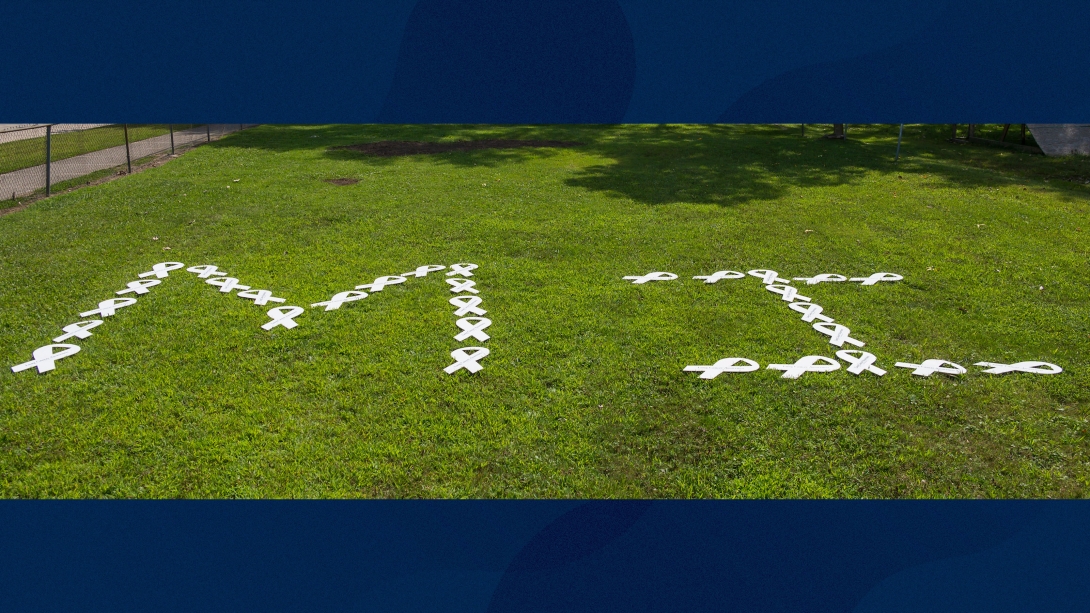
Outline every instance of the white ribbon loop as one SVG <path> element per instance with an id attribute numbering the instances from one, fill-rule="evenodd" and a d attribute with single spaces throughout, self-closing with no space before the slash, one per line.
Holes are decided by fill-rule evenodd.
<path id="1" fill-rule="evenodd" d="M 748 359 L 732 357 L 719 360 L 714 364 L 709 366 L 699 365 L 694 365 L 686 366 L 683 370 L 687 372 L 703 372 L 698 378 L 705 379 L 713 379 L 723 372 L 750 372 L 758 370 L 760 368 L 758 363 Z"/>
<path id="2" fill-rule="evenodd" d="M 841 350 L 836 352 L 836 356 L 851 365 L 847 368 L 847 372 L 857 375 L 862 373 L 868 371 L 878 376 L 883 376 L 888 372 L 876 366 L 877 357 L 872 354 L 864 351 L 854 350 Z"/>
<path id="3" fill-rule="evenodd" d="M 359 285 L 354 289 L 361 290 L 366 289 L 373 293 L 382 291 L 384 287 L 397 284 L 405 283 L 406 279 L 404 276 L 391 275 L 389 276 L 382 276 L 375 279 L 373 283 L 367 284 Z"/>
<path id="4" fill-rule="evenodd" d="M 986 362 L 979 362 L 974 365 L 987 367 L 983 372 L 989 374 L 1005 374 L 1013 372 L 1020 372 L 1049 375 L 1056 374 L 1063 372 L 1062 368 L 1054 364 L 1037 361 L 1025 361 L 1012 364 L 1005 364 Z"/>
<path id="5" fill-rule="evenodd" d="M 492 324 L 491 320 L 483 317 L 466 317 L 456 321 L 456 325 L 463 331 L 455 335 L 454 339 L 458 341 L 464 341 L 471 337 L 481 341 L 486 341 L 491 337 L 483 331 Z"/>
<path id="6" fill-rule="evenodd" d="M 765 368 L 785 371 L 781 378 L 797 379 L 806 372 L 831 372 L 840 369 L 840 363 L 833 359 L 823 356 L 805 356 L 793 364 L 770 364 Z"/>
<path id="7" fill-rule="evenodd" d="M 484 367 L 479 364 L 479 361 L 490 354 L 490 349 L 482 347 L 467 347 L 452 351 L 450 355 L 455 361 L 455 363 L 443 369 L 446 373 L 451 374 L 463 368 L 471 373 L 475 373 L 479 371 Z"/>
<path id="8" fill-rule="evenodd" d="M 480 290 L 474 289 L 475 281 L 464 279 L 446 279 L 446 283 L 451 285 L 452 287 L 450 291 L 454 293 L 470 292 L 468 293 L 478 294 Z"/>
<path id="9" fill-rule="evenodd" d="M 718 271 L 710 275 L 698 276 L 694 276 L 693 279 L 703 279 L 706 284 L 713 284 L 720 280 L 729 279 L 737 279 L 744 278 L 746 274 L 735 271 L 725 270 L 723 271 Z"/>
<path id="10" fill-rule="evenodd" d="M 242 290 L 247 290 L 252 287 L 239 284 L 239 279 L 231 277 L 219 277 L 206 280 L 206 283 L 210 285 L 219 286 L 221 293 L 229 293 L 233 290 L 237 289 Z"/>
<path id="11" fill-rule="evenodd" d="M 75 354 L 80 351 L 80 347 L 76 345 L 66 344 L 52 344 L 34 350 L 32 354 L 33 360 L 10 367 L 13 372 L 19 372 L 36 367 L 39 373 L 44 373 L 55 369 L 55 361 Z M 61 349 L 55 353 L 54 349 Z"/>
<path id="12" fill-rule="evenodd" d="M 846 281 L 849 279 L 843 275 L 835 274 L 819 274 L 812 277 L 808 277 L 794 278 L 794 280 L 805 281 L 807 285 L 813 285 L 825 282 L 841 282 Z"/>
<path id="13" fill-rule="evenodd" d="M 459 263 L 451 265 L 450 272 L 446 273 L 446 276 L 459 276 L 470 277 L 474 276 L 472 271 L 478 268 L 478 265 L 470 263 Z"/>
<path id="14" fill-rule="evenodd" d="M 236 296 L 246 299 L 250 299 L 254 301 L 255 305 L 265 305 L 270 302 L 282 303 L 286 301 L 285 299 L 273 296 L 272 292 L 268 290 L 256 290 L 252 291 L 241 291 L 236 294 Z"/>
<path id="15" fill-rule="evenodd" d="M 928 377 L 935 373 L 954 375 L 961 375 L 967 372 L 965 368 L 955 363 L 938 359 L 928 359 L 919 364 L 897 362 L 895 366 L 903 368 L 915 369 L 911 374 L 918 376 Z"/>
<path id="16" fill-rule="evenodd" d="M 477 315 L 485 315 L 487 311 L 476 307 L 482 303 L 482 298 L 475 296 L 457 296 L 450 299 L 449 303 L 460 308 L 455 311 L 455 316 L 462 317 L 470 314 Z"/>
<path id="17" fill-rule="evenodd" d="M 142 278 L 150 276 L 155 276 L 160 279 L 168 277 L 170 271 L 180 269 L 184 267 L 184 263 L 176 262 L 164 262 L 153 265 L 152 270 L 147 272 L 141 273 L 138 276 Z"/>
<path id="18" fill-rule="evenodd" d="M 141 280 L 129 282 L 127 285 L 127 289 L 116 291 L 115 294 L 120 295 L 134 292 L 138 295 L 146 294 L 149 293 L 148 287 L 152 287 L 161 283 L 161 281 L 157 279 L 150 279 L 148 280 Z"/>
<path id="19" fill-rule="evenodd" d="M 864 347 L 866 343 L 850 337 L 850 329 L 840 324 L 822 322 L 813 324 L 814 329 L 830 337 L 830 344 L 841 347 L 846 343 L 859 347 Z"/>
<path id="20" fill-rule="evenodd" d="M 868 277 L 855 277 L 850 279 L 851 282 L 861 282 L 863 286 L 874 285 L 878 282 L 888 282 L 899 281 L 903 279 L 903 276 L 892 273 L 881 272 L 873 274 Z"/>
<path id="21" fill-rule="evenodd" d="M 199 278 L 207 278 L 215 276 L 226 276 L 228 273 L 219 270 L 217 266 L 211 265 L 201 265 L 187 268 L 186 270 L 190 272 L 197 273 Z"/>
<path id="22" fill-rule="evenodd" d="M 303 313 L 304 308 L 296 306 L 285 306 L 281 307 L 275 307 L 266 312 L 273 320 L 261 326 L 264 330 L 271 330 L 279 325 L 289 329 L 299 326 L 293 318 Z"/>
<path id="23" fill-rule="evenodd" d="M 117 309 L 130 306 L 138 301 L 134 298 L 120 298 L 110 299 L 103 301 L 98 304 L 98 309 L 80 313 L 80 317 L 88 317 L 97 314 L 103 317 L 108 317 L 114 315 Z"/>
<path id="24" fill-rule="evenodd" d="M 419 278 L 425 277 L 428 273 L 442 270 L 446 268 L 444 265 L 425 265 L 416 268 L 413 272 L 402 273 L 401 276 L 408 277 L 412 276 Z"/>
<path id="25" fill-rule="evenodd" d="M 782 296 L 782 300 L 790 302 L 797 300 L 801 302 L 808 302 L 811 300 L 809 297 L 798 294 L 797 288 L 789 285 L 777 284 L 767 285 L 766 289 L 773 293 L 779 294 Z"/>
<path id="26" fill-rule="evenodd" d="M 760 278 L 766 286 L 776 283 L 788 284 L 791 280 L 780 278 L 778 272 L 771 270 L 761 269 L 749 270 L 748 275 L 755 277 Z"/>
<path id="27" fill-rule="evenodd" d="M 348 302 L 360 300 L 368 296 L 367 292 L 357 291 L 345 291 L 334 295 L 330 300 L 312 304 L 311 307 L 326 306 L 325 310 L 328 311 L 339 309 L 344 304 Z"/>
<path id="28" fill-rule="evenodd" d="M 624 276 L 623 280 L 631 280 L 633 284 L 643 284 L 652 281 L 661 281 L 674 280 L 678 278 L 676 274 L 665 272 L 652 272 L 641 276 Z"/>
<path id="29" fill-rule="evenodd" d="M 52 339 L 56 344 L 73 337 L 81 339 L 89 338 L 93 334 L 88 331 L 102 324 L 103 320 L 88 320 L 90 321 L 79 322 L 65 326 L 61 330 L 67 333 Z"/>
<path id="30" fill-rule="evenodd" d="M 821 306 L 814 304 L 803 302 L 792 302 L 788 307 L 802 314 L 802 321 L 809 323 L 815 320 L 826 322 L 833 322 L 834 319 L 821 314 L 823 310 Z"/>

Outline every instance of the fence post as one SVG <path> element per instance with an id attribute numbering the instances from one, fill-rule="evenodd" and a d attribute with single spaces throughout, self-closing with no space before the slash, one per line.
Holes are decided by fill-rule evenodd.
<path id="1" fill-rule="evenodd" d="M 168 128 L 169 126 L 170 136 L 171 154 L 174 155 L 175 153 L 174 135 L 173 130 L 173 125 L 169 123 Z"/>
<path id="2" fill-rule="evenodd" d="M 895 158 L 895 162 L 899 160 L 899 154 L 901 146 L 901 142 L 903 134 L 903 130 L 904 124 L 900 124 L 900 128 L 898 138 Z"/>
<path id="3" fill-rule="evenodd" d="M 130 175 L 132 171 L 131 164 L 131 159 L 129 139 L 127 127 L 127 124 L 123 124 L 124 131 L 127 166 L 128 172 Z"/>
<path id="4" fill-rule="evenodd" d="M 800 124 L 801 130 L 801 136 L 804 137 L 805 137 L 805 124 Z"/>
<path id="5" fill-rule="evenodd" d="M 206 124 L 206 134 L 207 142 L 210 142 L 210 124 Z"/>
<path id="6" fill-rule="evenodd" d="M 49 197 L 51 190 L 51 124 L 46 127 L 47 130 L 46 135 L 46 161 L 45 165 L 46 175 L 46 196 Z"/>

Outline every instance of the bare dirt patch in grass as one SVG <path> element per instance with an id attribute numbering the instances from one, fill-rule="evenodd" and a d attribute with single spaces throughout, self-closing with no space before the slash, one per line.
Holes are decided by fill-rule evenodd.
<path id="1" fill-rule="evenodd" d="M 347 150 L 359 152 L 368 155 L 387 157 L 469 151 L 488 149 L 502 149 L 536 147 L 574 147 L 584 144 L 579 142 L 546 140 L 481 139 L 475 140 L 444 142 L 402 141 L 383 141 L 331 147 L 331 150 Z"/>

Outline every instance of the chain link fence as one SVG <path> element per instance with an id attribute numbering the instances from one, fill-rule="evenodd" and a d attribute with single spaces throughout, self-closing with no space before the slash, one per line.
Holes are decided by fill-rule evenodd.
<path id="1" fill-rule="evenodd" d="M 53 190 L 61 189 L 120 168 L 127 172 L 146 158 L 213 140 L 257 124 L 39 124 L 0 126 L 0 199 L 15 199 L 41 192 L 47 195 Z"/>

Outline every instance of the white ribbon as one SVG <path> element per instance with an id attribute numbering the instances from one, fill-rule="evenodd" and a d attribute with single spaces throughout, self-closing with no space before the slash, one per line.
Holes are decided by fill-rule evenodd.
<path id="1" fill-rule="evenodd" d="M 807 285 L 813 285 L 825 282 L 842 282 L 847 280 L 848 278 L 842 275 L 836 274 L 819 274 L 809 278 L 804 277 L 800 278 L 794 278 L 794 280 L 805 281 Z"/>
<path id="2" fill-rule="evenodd" d="M 816 320 L 824 322 L 833 322 L 834 319 L 821 314 L 823 310 L 821 306 L 814 304 L 803 302 L 792 302 L 788 307 L 802 314 L 802 321 L 807 322 L 812 322 Z"/>
<path id="3" fill-rule="evenodd" d="M 147 272 L 141 273 L 138 276 L 142 278 L 154 275 L 158 278 L 166 278 L 169 274 L 170 271 L 176 270 L 185 267 L 184 263 L 176 262 L 164 262 L 153 265 L 152 270 Z"/>
<path id="4" fill-rule="evenodd" d="M 78 353 L 81 349 L 77 345 L 65 344 L 52 344 L 34 350 L 32 354 L 33 360 L 10 367 L 13 372 L 20 372 L 31 368 L 36 367 L 39 373 L 44 373 L 55 369 L 55 361 Z M 61 349 L 61 351 L 53 352 L 57 348 Z"/>
<path id="5" fill-rule="evenodd" d="M 683 370 L 687 372 L 703 372 L 698 378 L 705 379 L 713 379 L 723 372 L 750 372 L 758 370 L 760 368 L 758 363 L 745 358 L 736 358 L 732 357 L 719 360 L 714 364 L 709 366 L 699 365 L 694 365 L 686 366 Z M 743 365 L 738 366 L 739 362 Z"/>
<path id="6" fill-rule="evenodd" d="M 404 276 L 391 275 L 389 276 L 382 276 L 375 279 L 373 283 L 359 285 L 354 288 L 358 290 L 366 289 L 373 293 L 382 291 L 384 287 L 391 285 L 405 283 L 406 279 Z"/>
<path id="7" fill-rule="evenodd" d="M 285 299 L 273 296 L 272 292 L 268 290 L 255 290 L 253 291 L 241 291 L 236 294 L 236 296 L 246 299 L 250 299 L 254 301 L 255 305 L 266 305 L 269 301 L 273 302 L 282 303 L 286 301 Z"/>
<path id="8" fill-rule="evenodd" d="M 140 280 L 127 283 L 127 289 L 116 291 L 115 294 L 120 295 L 134 292 L 139 295 L 145 294 L 149 293 L 148 287 L 152 287 L 161 283 L 161 281 L 157 279 L 151 279 L 147 280 Z"/>
<path id="9" fill-rule="evenodd" d="M 215 276 L 225 276 L 228 274 L 224 271 L 220 271 L 217 266 L 211 265 L 203 265 L 199 266 L 195 266 L 187 268 L 186 271 L 197 273 L 199 278 L 207 278 Z"/>
<path id="10" fill-rule="evenodd" d="M 793 364 L 770 364 L 765 368 L 785 371 L 781 378 L 797 379 L 806 372 L 830 372 L 840 369 L 840 364 L 836 360 L 823 356 L 805 356 Z"/>
<path id="11" fill-rule="evenodd" d="M 795 300 L 803 302 L 808 302 L 811 300 L 809 297 L 798 294 L 797 288 L 789 285 L 777 284 L 767 285 L 765 289 L 771 292 L 779 294 L 782 296 L 782 300 L 791 302 Z"/>
<path id="12" fill-rule="evenodd" d="M 413 272 L 404 273 L 400 276 L 408 277 L 411 276 L 419 278 L 425 277 L 428 273 L 442 270 L 446 268 L 444 265 L 424 265 L 416 268 Z"/>
<path id="13" fill-rule="evenodd" d="M 674 280 L 678 278 L 676 274 L 665 272 L 651 272 L 646 275 L 638 276 L 624 276 L 623 279 L 630 280 L 635 284 L 643 284 L 652 281 L 657 281 Z"/>
<path id="14" fill-rule="evenodd" d="M 238 278 L 228 277 L 209 278 L 206 282 L 208 284 L 220 287 L 220 293 L 229 293 L 233 290 L 237 289 L 242 290 L 247 290 L 252 287 L 239 284 Z"/>
<path id="15" fill-rule="evenodd" d="M 470 263 L 459 263 L 451 265 L 451 271 L 445 274 L 448 276 L 461 276 L 470 277 L 474 276 L 471 271 L 477 269 L 478 265 Z"/>
<path id="16" fill-rule="evenodd" d="M 491 325 L 491 320 L 483 317 L 466 317 L 456 321 L 456 325 L 463 331 L 455 335 L 454 339 L 458 341 L 464 341 L 471 337 L 481 341 L 486 341 L 491 337 L 483 331 Z"/>
<path id="17" fill-rule="evenodd" d="M 98 304 L 98 309 L 80 313 L 80 317 L 88 317 L 92 315 L 98 314 L 104 317 L 108 317 L 114 315 L 117 309 L 129 306 L 138 302 L 135 298 L 127 298 L 120 298 L 110 299 L 103 301 Z"/>
<path id="18" fill-rule="evenodd" d="M 490 350 L 483 347 L 467 347 L 452 351 L 450 355 L 455 361 L 455 363 L 443 369 L 447 374 L 452 374 L 458 370 L 463 368 L 471 373 L 475 373 L 479 371 L 483 368 L 479 363 L 479 361 L 490 354 Z"/>
<path id="19" fill-rule="evenodd" d="M 911 374 L 926 377 L 935 373 L 939 373 L 951 375 L 959 375 L 967 372 L 965 368 L 955 363 L 938 359 L 924 360 L 922 364 L 917 364 L 898 362 L 894 366 L 905 368 L 914 369 Z"/>
<path id="20" fill-rule="evenodd" d="M 699 276 L 694 276 L 693 279 L 703 279 L 706 284 L 713 284 L 720 280 L 729 279 L 737 279 L 744 278 L 745 274 L 735 271 L 725 270 L 723 271 L 717 271 L 711 275 Z"/>
<path id="21" fill-rule="evenodd" d="M 476 307 L 482 303 L 482 298 L 475 296 L 457 296 L 450 299 L 449 303 L 460 308 L 457 309 L 454 314 L 459 317 L 463 317 L 470 314 L 477 315 L 485 315 L 488 311 Z"/>
<path id="22" fill-rule="evenodd" d="M 446 283 L 450 284 L 452 287 L 450 291 L 454 293 L 470 292 L 468 293 L 478 294 L 480 290 L 474 289 L 475 281 L 464 279 L 446 279 Z"/>
<path id="23" fill-rule="evenodd" d="M 760 269 L 747 271 L 749 275 L 754 277 L 761 278 L 765 285 L 770 285 L 774 283 L 778 283 L 787 284 L 791 282 L 787 279 L 780 278 L 778 272 L 772 270 Z"/>
<path id="24" fill-rule="evenodd" d="M 1005 374 L 1013 372 L 1020 372 L 1049 375 L 1063 372 L 1062 368 L 1056 365 L 1050 363 L 1035 361 L 1025 361 L 1012 364 L 1005 364 L 986 362 L 979 362 L 974 365 L 987 367 L 983 372 L 989 374 Z"/>
<path id="25" fill-rule="evenodd" d="M 877 357 L 872 354 L 864 351 L 854 350 L 841 350 L 836 352 L 836 356 L 851 365 L 847 369 L 848 372 L 857 375 L 863 372 L 868 371 L 878 376 L 884 376 L 886 371 L 876 366 Z"/>
<path id="26" fill-rule="evenodd" d="M 899 281 L 903 279 L 903 276 L 892 273 L 879 272 L 873 274 L 868 277 L 859 277 L 851 278 L 850 281 L 855 282 L 860 282 L 864 286 L 876 284 L 878 282 L 886 282 Z"/>
<path id="27" fill-rule="evenodd" d="M 85 339 L 93 335 L 88 330 L 92 329 L 102 324 L 104 321 L 96 319 L 72 324 L 63 327 L 62 330 L 67 333 L 53 339 L 54 343 L 59 343 L 70 338 Z"/>
<path id="28" fill-rule="evenodd" d="M 830 344 L 841 347 L 846 343 L 859 347 L 864 347 L 866 343 L 850 337 L 850 329 L 842 325 L 833 323 L 821 322 L 813 324 L 814 329 L 830 337 Z"/>
<path id="29" fill-rule="evenodd" d="M 334 295 L 330 300 L 312 304 L 311 307 L 326 306 L 325 310 L 328 311 L 339 309 L 344 304 L 348 302 L 360 300 L 368 296 L 367 292 L 357 291 L 345 291 Z"/>
<path id="30" fill-rule="evenodd" d="M 304 308 L 296 306 L 285 306 L 281 307 L 275 307 L 266 312 L 273 320 L 261 326 L 264 330 L 271 330 L 279 325 L 289 329 L 296 327 L 298 325 L 293 318 L 303 313 Z"/>

